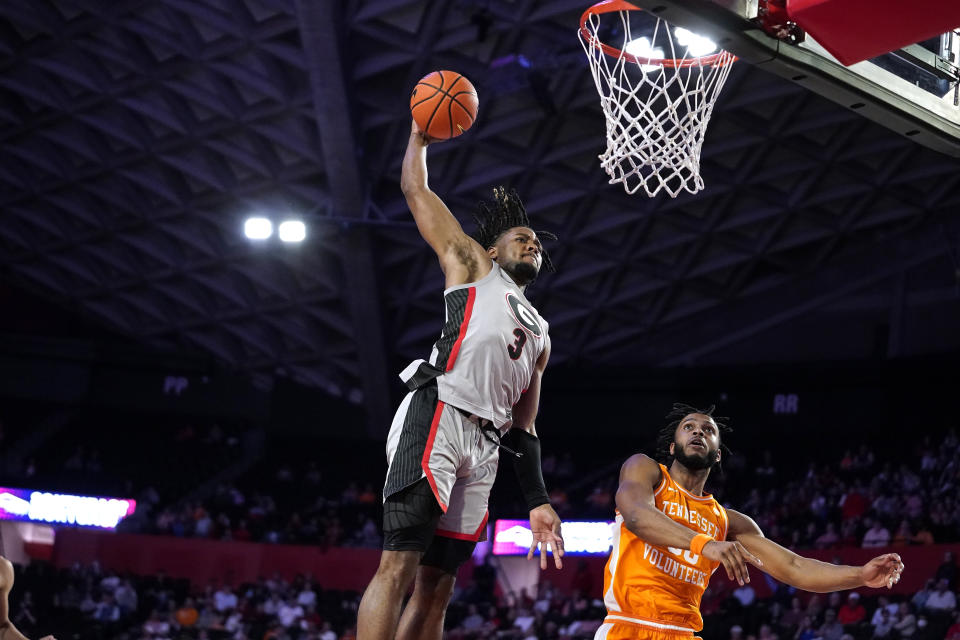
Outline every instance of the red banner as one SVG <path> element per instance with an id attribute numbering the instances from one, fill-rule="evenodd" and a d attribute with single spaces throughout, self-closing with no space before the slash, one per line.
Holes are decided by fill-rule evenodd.
<path id="1" fill-rule="evenodd" d="M 93 530 L 61 529 L 57 531 L 52 560 L 57 567 L 67 567 L 76 562 L 87 564 L 95 560 L 105 569 L 151 575 L 162 569 L 169 576 L 189 579 L 198 586 L 224 581 L 233 585 L 278 573 L 288 580 L 298 574 L 314 575 L 323 588 L 363 590 L 375 572 L 379 562 L 380 551 L 376 549 L 334 548 L 268 544 L 112 533 Z M 836 558 L 842 563 L 859 565 L 884 552 L 893 551 L 900 554 L 905 564 L 901 582 L 893 588 L 893 593 L 912 593 L 920 589 L 926 579 L 931 578 L 948 550 L 960 556 L 960 544 L 885 549 L 868 549 L 852 548 L 818 551 L 803 551 L 802 555 L 829 562 Z M 549 569 L 540 576 L 566 592 L 576 585 L 587 588 L 595 595 L 602 589 L 604 558 L 593 556 L 567 556 L 564 570 Z M 752 585 L 760 598 L 771 594 L 770 585 L 761 572 L 751 567 Z M 472 570 L 469 562 L 460 573 L 461 584 L 470 577 Z M 723 568 L 715 572 L 714 579 L 727 583 Z"/>

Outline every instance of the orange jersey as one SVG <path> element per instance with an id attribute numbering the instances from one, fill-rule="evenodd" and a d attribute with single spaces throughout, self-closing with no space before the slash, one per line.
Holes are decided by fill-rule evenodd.
<path id="1" fill-rule="evenodd" d="M 604 601 L 608 611 L 605 623 L 630 623 L 669 633 L 690 633 L 701 630 L 704 624 L 698 607 L 709 579 L 719 564 L 686 549 L 653 545 L 640 539 L 626 528 L 622 515 L 618 511 L 614 528 L 613 547 L 604 572 Z M 698 533 L 705 533 L 719 541 L 725 540 L 729 519 L 724 509 L 711 495 L 695 496 L 686 491 L 671 478 L 666 467 L 660 464 L 663 477 L 654 494 L 655 506 L 668 517 Z"/>

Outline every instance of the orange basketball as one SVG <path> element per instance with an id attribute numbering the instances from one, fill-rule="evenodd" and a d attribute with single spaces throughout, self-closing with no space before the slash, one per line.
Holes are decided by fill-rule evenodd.
<path id="1" fill-rule="evenodd" d="M 430 73 L 419 81 L 411 94 L 410 106 L 413 117 L 421 131 L 431 138 L 442 140 L 458 136 L 471 127 L 477 117 L 478 103 L 477 92 L 470 81 L 459 73 L 447 70 L 441 70 Z"/>

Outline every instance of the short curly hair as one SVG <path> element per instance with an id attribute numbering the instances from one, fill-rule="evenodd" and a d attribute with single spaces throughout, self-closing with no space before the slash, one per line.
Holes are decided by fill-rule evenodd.
<path id="1" fill-rule="evenodd" d="M 478 229 L 471 235 L 484 249 L 488 249 L 496 244 L 497 240 L 508 230 L 515 227 L 531 227 L 529 219 L 522 202 L 514 188 L 508 191 L 502 186 L 493 188 L 494 198 L 493 204 L 482 200 L 478 205 L 478 209 L 474 216 Z M 556 271 L 548 253 L 541 248 L 541 253 L 544 267 L 551 272 Z M 549 231 L 534 230 L 538 237 L 556 241 L 558 237 Z"/>
<path id="2" fill-rule="evenodd" d="M 733 431 L 729 426 L 727 422 L 730 418 L 714 416 L 715 405 L 710 405 L 707 409 L 702 409 L 683 403 L 674 403 L 670 412 L 665 416 L 669 422 L 659 431 L 656 447 L 656 459 L 668 466 L 673 463 L 674 457 L 670 452 L 670 446 L 675 440 L 675 433 L 682 420 L 688 415 L 696 413 L 710 416 L 716 424 L 720 434 L 727 434 Z M 728 456 L 732 451 L 721 442 L 721 450 Z"/>

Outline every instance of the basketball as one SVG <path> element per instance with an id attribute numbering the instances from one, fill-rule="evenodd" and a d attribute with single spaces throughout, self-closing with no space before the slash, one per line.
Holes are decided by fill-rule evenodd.
<path id="1" fill-rule="evenodd" d="M 413 90 L 410 100 L 410 106 L 413 117 L 421 131 L 433 139 L 444 140 L 458 136 L 471 127 L 476 119 L 478 108 L 478 98 L 476 90 L 469 80 L 457 72 L 446 70 L 439 70 L 428 74 L 419 81 Z"/>

